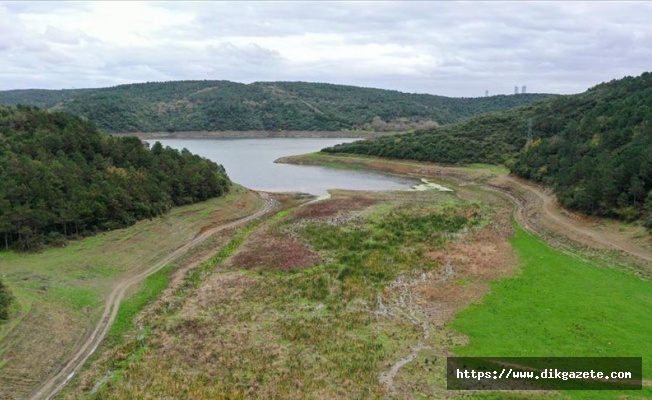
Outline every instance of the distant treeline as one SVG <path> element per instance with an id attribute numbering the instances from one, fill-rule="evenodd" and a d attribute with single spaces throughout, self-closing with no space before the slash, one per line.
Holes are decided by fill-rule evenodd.
<path id="1" fill-rule="evenodd" d="M 22 90 L 0 91 L 0 104 L 16 105 L 25 104 L 63 111 L 87 118 L 107 132 L 221 131 L 225 130 L 242 131 L 251 130 L 332 131 L 357 129 L 380 131 L 399 131 L 452 123 L 467 117 L 487 112 L 504 110 L 528 104 L 552 96 L 544 94 L 529 94 L 472 98 L 453 98 L 423 94 L 409 94 L 396 91 L 318 83 L 292 82 L 261 82 L 246 84 L 224 81 L 177 81 L 172 82 L 133 84 L 97 89 L 51 90 Z"/>
<path id="2" fill-rule="evenodd" d="M 69 237 L 127 226 L 140 219 L 161 215 L 174 206 L 192 203 L 225 194 L 229 190 L 230 181 L 223 167 L 189 152 L 164 148 L 158 142 L 149 149 L 148 145 L 133 137 L 117 138 L 101 133 L 91 122 L 60 112 L 44 111 L 31 106 L 0 107 L 0 248 L 13 248 L 21 250 L 37 249 L 45 244 L 61 244 Z"/>
<path id="3" fill-rule="evenodd" d="M 557 97 L 516 109 L 474 117 L 454 125 L 413 133 L 335 146 L 322 151 L 364 154 L 394 158 L 447 163 L 505 163 L 514 174 L 552 186 L 564 206 L 593 215 L 614 217 L 627 220 L 644 219 L 647 226 L 652 229 L 652 72 L 636 77 L 629 77 L 598 85 L 581 94 Z"/>

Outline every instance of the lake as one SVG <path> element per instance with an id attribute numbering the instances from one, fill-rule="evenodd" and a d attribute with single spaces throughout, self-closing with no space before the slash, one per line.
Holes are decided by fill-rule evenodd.
<path id="1" fill-rule="evenodd" d="M 191 152 L 212 160 L 224 166 L 231 180 L 251 189 L 267 191 L 296 191 L 314 194 L 319 196 L 327 194 L 327 189 L 380 190 L 396 190 L 409 188 L 416 183 L 414 180 L 367 171 L 336 169 L 317 166 L 304 166 L 285 164 L 275 164 L 273 161 L 283 156 L 296 155 L 314 152 L 339 143 L 355 141 L 359 139 L 298 138 L 268 138 L 264 139 L 169 139 L 159 140 L 162 145 L 181 150 L 185 147 Z"/>

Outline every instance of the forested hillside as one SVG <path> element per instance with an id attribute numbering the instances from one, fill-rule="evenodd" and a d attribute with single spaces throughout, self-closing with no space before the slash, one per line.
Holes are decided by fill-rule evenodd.
<path id="1" fill-rule="evenodd" d="M 0 104 L 26 104 L 64 111 L 90 119 L 102 130 L 121 133 L 132 132 L 252 130 L 318 130 L 331 131 L 347 129 L 360 129 L 380 131 L 413 129 L 452 123 L 467 117 L 487 112 L 505 110 L 550 97 L 544 94 L 529 94 L 475 98 L 452 98 L 422 94 L 408 94 L 395 91 L 318 83 L 288 82 L 261 82 L 246 84 L 223 81 L 178 81 L 174 82 L 133 84 L 100 89 L 54 90 L 17 90 L 0 92 Z"/>
<path id="2" fill-rule="evenodd" d="M 634 220 L 647 213 L 652 215 L 652 73 L 647 73 L 637 78 L 627 78 L 599 86 L 578 97 L 581 102 L 573 113 L 572 109 L 558 110 L 564 116 L 562 125 L 552 117 L 557 112 L 552 108 L 547 124 L 543 120 L 539 125 L 540 132 L 535 140 L 522 150 L 511 168 L 514 173 L 553 186 L 562 205 L 592 214 Z M 647 225 L 652 229 L 652 216 L 648 216 Z"/>
<path id="3" fill-rule="evenodd" d="M 213 162 L 192 154 L 185 150 L 181 152 L 156 144 L 150 148 L 135 137 L 116 138 L 102 133 L 90 122 L 59 112 L 52 112 L 26 106 L 12 107 L 0 106 L 0 237 L 2 249 L 11 247 L 22 250 L 36 249 L 45 244 L 61 244 L 69 237 L 130 225 L 139 219 L 161 215 L 173 206 L 191 203 L 222 195 L 229 190 L 230 182 L 223 168 Z"/>
<path id="4" fill-rule="evenodd" d="M 590 214 L 631 220 L 647 217 L 647 225 L 652 228 L 652 95 L 652 73 L 645 73 L 637 78 L 629 77 L 598 85 L 581 94 L 554 98 L 517 109 L 474 117 L 455 125 L 408 134 L 337 146 L 323 151 L 353 153 L 447 163 L 505 163 L 517 175 L 553 186 L 562 205 Z M 531 142 L 527 143 L 529 121 L 531 121 Z"/>
<path id="5" fill-rule="evenodd" d="M 95 89 L 80 89 L 58 90 L 31 89 L 29 90 L 18 90 L 0 91 L 0 104 L 11 105 L 30 105 L 42 108 L 51 108 L 62 102 L 76 97 Z"/>
<path id="6" fill-rule="evenodd" d="M 324 149 L 321 151 L 337 153 L 354 153 L 384 157 L 455 164 L 460 163 L 473 163 L 478 162 L 496 164 L 502 163 L 511 158 L 524 146 L 526 139 L 528 111 L 521 110 L 513 112 L 485 114 L 454 125 L 450 125 L 428 130 L 424 130 L 398 135 L 388 136 L 366 141 L 358 141 Z"/>

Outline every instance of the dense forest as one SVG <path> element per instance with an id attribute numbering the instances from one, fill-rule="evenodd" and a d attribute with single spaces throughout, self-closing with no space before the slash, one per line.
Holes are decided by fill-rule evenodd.
<path id="1" fill-rule="evenodd" d="M 608 216 L 629 220 L 635 220 L 648 212 L 647 225 L 652 228 L 652 150 L 652 73 L 647 73 L 637 78 L 627 78 L 597 87 L 578 97 L 583 103 L 579 114 L 554 109 L 554 102 L 550 114 L 562 113 L 566 116 L 563 127 L 552 118 L 539 123 L 539 135 L 519 153 L 511 169 L 517 175 L 553 186 L 561 203 L 565 206 L 595 215 Z"/>
<path id="2" fill-rule="evenodd" d="M 461 123 L 427 130 L 421 130 L 399 135 L 387 136 L 372 140 L 364 141 L 358 141 L 329 148 L 323 149 L 324 152 L 354 153 L 384 157 L 455 164 L 462 163 L 473 163 L 478 162 L 496 164 L 502 163 L 513 157 L 526 143 L 527 118 L 520 112 L 492 113 L 471 118 Z"/>
<path id="3" fill-rule="evenodd" d="M 50 90 L 22 90 L 0 91 L 0 104 L 14 105 L 25 104 L 63 111 L 89 119 L 104 131 L 115 133 L 181 131 L 265 130 L 270 131 L 285 130 L 332 131 L 352 129 L 379 131 L 402 131 L 452 123 L 467 117 L 487 112 L 504 110 L 528 104 L 552 96 L 544 94 L 505 95 L 477 98 L 453 98 L 423 94 L 409 94 L 396 91 L 317 83 L 291 82 L 261 82 L 246 84 L 224 81 L 176 81 L 172 82 L 132 84 L 100 89 Z"/>
<path id="4" fill-rule="evenodd" d="M 515 174 L 551 186 L 564 206 L 593 215 L 606 216 L 629 220 L 644 218 L 648 227 L 652 229 L 652 73 L 645 73 L 638 77 L 629 77 L 598 85 L 581 94 L 557 97 L 516 109 L 474 117 L 457 124 L 413 133 L 336 146 L 322 151 L 364 154 L 394 158 L 447 163 L 505 163 Z"/>
<path id="5" fill-rule="evenodd" d="M 140 219 L 161 215 L 173 206 L 187 204 L 222 195 L 229 191 L 230 181 L 222 166 L 188 152 L 164 148 L 158 142 L 149 149 L 147 144 L 134 137 L 115 138 L 99 132 L 95 125 L 83 119 L 60 112 L 46 111 L 30 106 L 7 107 L 0 105 L 0 239 L 2 248 L 14 248 L 18 250 L 33 250 L 47 244 L 63 244 L 67 238 L 130 225 Z"/>

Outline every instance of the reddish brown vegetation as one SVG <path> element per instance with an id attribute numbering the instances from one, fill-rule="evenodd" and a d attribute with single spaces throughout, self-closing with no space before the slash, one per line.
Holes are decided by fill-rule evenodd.
<path id="1" fill-rule="evenodd" d="M 312 266 L 320 259 L 319 255 L 306 247 L 305 245 L 294 240 L 282 234 L 273 235 L 266 231 L 254 234 L 247 242 L 243 250 L 236 254 L 231 261 L 231 265 L 243 269 L 268 270 L 285 271 Z"/>
<path id="2" fill-rule="evenodd" d="M 441 266 L 435 278 L 418 286 L 416 290 L 424 299 L 438 310 L 438 319 L 445 321 L 450 319 L 458 310 L 479 299 L 487 292 L 489 282 L 497 278 L 511 274 L 516 264 L 516 258 L 508 239 L 512 232 L 509 216 L 509 209 L 505 208 L 492 219 L 495 223 L 490 225 L 475 233 L 462 242 L 454 242 L 442 249 L 428 254 L 429 258 L 438 262 Z"/>
<path id="3" fill-rule="evenodd" d="M 338 214 L 362 209 L 377 203 L 377 200 L 372 198 L 366 197 L 362 195 L 351 195 L 351 196 L 336 198 L 317 202 L 303 207 L 300 211 L 295 214 L 295 218 L 320 218 L 334 216 Z"/>

